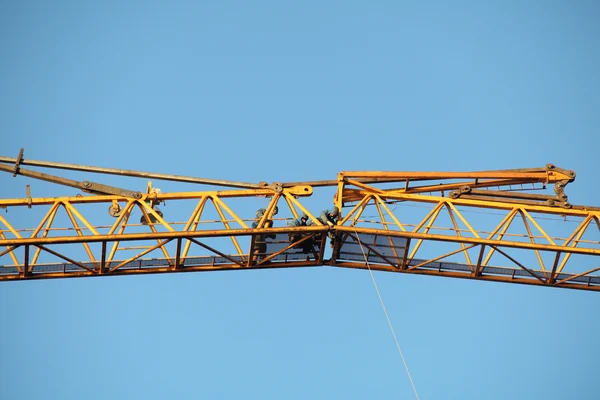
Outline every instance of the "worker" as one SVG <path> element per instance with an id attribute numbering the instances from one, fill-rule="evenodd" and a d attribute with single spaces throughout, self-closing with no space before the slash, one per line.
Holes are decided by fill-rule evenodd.
<path id="1" fill-rule="evenodd" d="M 308 218 L 309 217 L 305 214 L 302 214 L 297 218 L 289 222 L 288 221 L 288 226 L 296 227 L 303 226 L 307 226 Z"/>
<path id="2" fill-rule="evenodd" d="M 322 211 L 320 215 L 317 219 L 324 225 L 328 225 L 330 228 L 335 226 L 337 224 L 340 214 L 339 209 L 335 206 L 330 209 Z M 330 247 L 333 247 L 333 243 L 334 241 L 335 235 L 333 231 L 329 231 L 328 236 L 330 239 Z"/>
<path id="3" fill-rule="evenodd" d="M 308 221 L 308 217 L 306 214 L 302 214 L 297 218 L 293 220 L 288 222 L 288 226 L 292 227 L 296 227 L 307 226 Z M 293 248 L 298 249 L 302 249 L 303 253 L 308 253 L 313 250 L 313 239 L 308 239 Z M 290 243 L 294 243 L 300 241 L 304 236 L 304 234 L 300 232 L 293 232 L 288 235 Z"/>
<path id="4" fill-rule="evenodd" d="M 334 207 L 328 210 L 323 210 L 318 218 L 317 218 L 321 223 L 329 225 L 329 227 L 332 227 L 336 225 L 339 217 L 339 210 L 338 208 L 334 206 Z"/>
<path id="5" fill-rule="evenodd" d="M 252 224 L 252 228 L 257 228 L 258 225 L 261 219 L 264 215 L 266 213 L 266 209 L 262 208 L 261 208 L 256 211 L 256 216 L 254 221 Z M 278 207 L 276 206 L 275 205 L 273 212 L 272 216 L 273 216 L 277 215 L 278 211 Z"/>
<path id="6" fill-rule="evenodd" d="M 277 238 L 275 234 L 265 234 L 261 233 L 256 235 L 254 245 L 254 252 L 257 257 L 258 261 L 259 262 L 266 257 L 267 249 L 267 244 L 266 239 L 268 238 L 273 239 Z M 266 220 L 263 228 L 269 229 L 273 226 L 273 220 Z"/>

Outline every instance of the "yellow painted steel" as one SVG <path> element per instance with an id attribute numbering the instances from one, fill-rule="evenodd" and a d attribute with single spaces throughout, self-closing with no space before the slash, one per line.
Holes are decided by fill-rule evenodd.
<path id="1" fill-rule="evenodd" d="M 380 203 L 376 197 L 374 197 L 374 202 L 376 206 L 378 213 L 385 230 L 389 230 L 389 227 L 384 215 L 381 209 Z M 391 237 L 388 237 L 388 242 L 396 259 L 400 260 L 401 259 L 399 256 L 396 248 Z"/>
<path id="2" fill-rule="evenodd" d="M 477 244 L 475 244 L 468 246 L 464 246 L 464 243 L 462 247 L 462 248 L 442 255 L 422 262 L 414 266 L 409 267 L 408 269 L 410 270 L 414 270 L 433 262 L 435 262 L 448 257 L 455 254 L 469 250 L 477 246 Z"/>
<path id="3" fill-rule="evenodd" d="M 258 197 L 271 196 L 274 194 L 273 190 L 265 189 L 254 189 L 250 190 L 233 190 L 223 191 L 189 192 L 155 193 L 150 195 L 146 194 L 139 199 L 140 201 L 155 200 L 161 201 L 174 200 L 197 199 L 206 196 L 215 196 L 220 198 L 241 197 Z M 84 196 L 64 197 L 60 199 L 71 204 L 90 203 L 103 203 L 114 200 L 121 201 L 125 201 L 130 200 L 124 197 L 113 195 L 103 195 L 93 196 Z M 51 197 L 49 198 L 32 198 L 30 203 L 28 199 L 0 199 L 0 207 L 9 207 L 35 205 L 43 205 L 54 204 L 58 198 Z M 283 193 L 289 194 L 297 197 L 311 196 L 313 192 L 312 186 L 298 186 L 283 189 Z"/>
<path id="4" fill-rule="evenodd" d="M 113 235 L 118 225 L 119 227 L 119 235 L 123 235 L 125 230 L 127 226 L 127 223 L 131 214 L 131 211 L 135 205 L 135 201 L 129 201 L 126 207 L 115 223 L 113 225 L 108 233 L 109 235 Z M 107 260 L 108 263 L 112 262 L 116 252 L 119 244 L 119 240 L 115 240 Z"/>
<path id="5" fill-rule="evenodd" d="M 399 228 L 403 231 L 405 232 L 407 231 L 403 224 L 402 225 L 399 221 L 390 210 L 386 203 L 377 195 L 375 195 L 375 197 L 380 205 L 382 205 L 388 214 L 394 221 Z"/>
<path id="6" fill-rule="evenodd" d="M 478 207 L 479 208 L 494 210 L 509 210 L 520 204 L 511 203 L 503 201 L 493 201 L 466 199 L 451 199 L 446 197 L 429 195 L 415 194 L 393 194 L 387 193 L 384 195 L 378 195 L 383 199 L 389 201 L 398 200 L 400 201 L 430 203 L 438 203 L 442 201 L 450 201 L 456 206 Z M 538 205 L 527 205 L 526 209 L 531 212 L 550 214 L 559 214 L 567 216 L 586 216 L 590 213 L 597 213 L 596 209 L 581 209 L 573 208 L 569 209 Z M 365 195 L 372 195 L 367 191 L 360 191 L 361 197 Z M 556 212 L 560 209 L 560 213 Z"/>
<path id="7" fill-rule="evenodd" d="M 351 211 L 341 220 L 340 225 L 342 225 L 346 223 L 359 209 L 362 210 L 366 204 L 370 201 L 371 197 L 372 196 L 365 196 L 361 201 L 357 203 Z M 355 221 L 359 218 L 356 215 L 354 221 Z"/>
<path id="8" fill-rule="evenodd" d="M 78 224 L 73 214 L 79 215 L 81 220 L 84 221 L 85 225 L 91 230 L 94 235 L 99 233 L 86 221 L 81 216 L 73 207 L 68 204 L 62 203 L 72 224 L 78 236 L 83 236 L 83 233 Z M 90 261 L 96 265 L 94 255 L 90 248 L 88 243 L 82 243 L 85 249 Z"/>
<path id="9" fill-rule="evenodd" d="M 445 204 L 446 208 L 447 209 L 454 227 L 457 236 L 462 236 L 461 232 L 457 224 L 456 220 L 454 216 L 453 210 L 458 213 L 456 209 L 448 204 Z M 464 255 L 465 255 L 466 262 L 470 267 L 472 269 L 471 265 L 471 261 L 466 247 L 467 247 L 464 243 L 460 243 L 461 248 L 462 247 Z M 476 236 L 476 231 L 475 233 L 469 226 L 469 228 Z M 463 218 L 463 222 L 465 222 L 464 220 Z"/>
<path id="10" fill-rule="evenodd" d="M 293 197 L 290 193 L 286 193 L 285 195 L 287 199 L 304 213 L 307 215 L 312 223 L 318 226 L 323 226 L 323 222 L 322 224 L 312 213 Z"/>
<path id="11" fill-rule="evenodd" d="M 414 180 L 453 179 L 467 179 L 471 178 L 476 179 L 530 179 L 548 183 L 564 181 L 570 181 L 575 178 L 569 174 L 552 170 L 546 170 L 539 169 L 535 170 L 518 170 L 467 172 L 393 172 L 373 171 L 351 172 L 340 172 L 338 175 L 344 179 L 361 178 L 394 179 L 403 180 L 407 179 Z"/>
<path id="12" fill-rule="evenodd" d="M 225 217 L 221 207 L 225 208 L 231 216 L 232 214 L 231 210 L 226 207 L 216 196 L 210 196 L 211 199 L 227 231 L 232 229 L 231 228 L 228 221 Z M 231 239 L 235 247 L 239 254 L 243 254 L 241 248 L 235 236 L 230 236 Z M 238 216 L 234 216 L 235 220 L 241 225 L 245 228 L 248 228 L 242 220 Z"/>
<path id="13" fill-rule="evenodd" d="M 600 208 L 570 205 L 563 190 L 575 177 L 574 173 L 551 166 L 545 168 L 478 172 L 340 172 L 336 181 L 314 181 L 315 186 L 337 186 L 333 202 L 341 211 L 338 224 L 332 228 L 321 223 L 299 199 L 314 194 L 310 182 L 272 184 L 248 189 L 160 193 L 150 188 L 137 199 L 114 195 L 90 195 L 55 198 L 0 199 L 0 207 L 10 210 L 14 207 L 46 208 L 40 222 L 24 236 L 8 216 L 0 216 L 0 256 L 13 263 L 0 267 L 0 281 L 70 277 L 221 270 L 225 269 L 303 267 L 325 265 L 353 268 L 366 268 L 366 264 L 348 258 L 351 237 L 369 236 L 377 239 L 372 242 L 360 241 L 376 259 L 370 266 L 377 270 L 600 291 L 600 275 L 594 275 L 600 268 L 589 268 L 600 260 L 600 243 L 585 236 L 600 233 Z M 247 222 L 256 219 L 224 203 L 229 198 L 268 198 L 269 203 L 256 228 L 250 228 Z M 173 222 L 152 207 L 165 201 L 173 202 L 186 201 L 195 202 L 192 213 L 182 222 Z M 82 208 L 95 205 L 106 208 L 115 206 L 115 220 L 103 227 L 94 226 Z M 554 216 L 576 220 L 577 226 L 573 231 L 561 225 L 560 238 L 543 227 L 542 216 Z M 255 236 L 267 234 L 278 235 L 267 255 L 259 260 L 254 251 Z M 301 227 L 281 226 L 264 228 L 267 219 L 279 221 L 297 217 L 304 212 L 314 225 Z M 501 221 L 481 228 L 480 221 L 465 214 L 471 210 L 504 214 Z M 527 185 L 542 190 L 549 184 L 557 185 L 553 195 L 532 195 L 518 185 Z M 437 252 L 426 246 L 419 252 L 424 242 L 442 242 L 454 244 L 459 248 Z M 395 212 L 412 205 L 429 208 L 424 218 L 417 218 L 408 212 Z M 74 244 L 81 244 L 87 261 L 78 261 L 65 250 Z M 521 216 L 525 234 L 508 233 L 517 215 Z M 57 226 L 57 213 L 61 207 L 65 209 L 70 226 Z M 218 218 L 209 221 L 204 214 L 208 200 L 214 205 Z M 130 216 L 137 209 L 148 224 L 130 224 Z M 568 262 L 573 254 L 584 257 L 590 265 L 572 265 Z M 324 259 L 328 235 L 334 238 L 331 258 Z M 515 266 L 490 264 L 495 253 Z M 226 248 L 226 241 L 208 242 L 211 238 L 230 238 L 235 254 Z M 552 269 L 546 267 L 541 257 L 546 253 L 553 255 Z M 43 254 L 55 256 L 61 263 L 39 262 Z M 304 253 L 300 248 L 310 242 L 313 252 Z M 370 217 L 366 210 L 374 206 L 376 216 Z M 299 237 L 297 242 L 286 241 L 287 235 Z M 479 253 L 476 261 L 468 252 L 473 249 Z M 92 247 L 91 243 L 101 243 L 101 252 Z M 531 268 L 532 259 L 539 263 L 539 269 Z M 280 209 L 276 219 L 273 214 L 276 206 Z M 394 182 L 403 187 L 389 188 Z M 420 260 L 415 256 L 427 250 Z M 122 248 L 119 243 L 134 243 Z M 215 230 L 213 222 L 222 227 Z M 532 225 L 539 233 L 533 234 Z"/>
<path id="14" fill-rule="evenodd" d="M 455 206 L 455 205 L 450 202 L 446 202 L 446 206 L 450 208 L 458 215 L 461 220 L 473 235 L 478 238 L 479 236 L 478 234 L 471 226 L 459 211 Z"/>
<path id="15" fill-rule="evenodd" d="M 206 202 L 208 198 L 207 196 L 202 196 L 195 209 L 192 215 L 184 227 L 184 231 L 189 231 L 192 227 L 191 231 L 196 231 Z M 192 242 L 189 240 L 187 240 L 184 249 L 180 259 L 184 261 L 188 253 L 190 246 Z"/>
<path id="16" fill-rule="evenodd" d="M 523 223 L 526 228 L 531 243 L 535 243 L 535 240 L 533 236 L 528 222 L 524 214 L 524 210 L 523 209 L 519 209 L 519 213 L 522 217 Z M 541 268 L 544 271 L 546 271 L 543 261 L 540 254 L 539 250 L 535 249 L 535 253 Z"/>
<path id="17" fill-rule="evenodd" d="M 425 234 L 428 234 L 429 230 L 430 230 L 433 223 L 437 218 L 440 212 L 443 207 L 443 203 L 439 203 L 412 232 L 418 232 L 425 223 L 427 221 L 428 221 L 424 231 Z M 417 241 L 417 242 L 409 258 L 413 259 L 424 239 L 422 238 Z"/>
<path id="18" fill-rule="evenodd" d="M 572 240 L 575 235 L 575 232 L 577 232 L 575 239 L 571 247 L 576 247 L 584 233 L 585 233 L 586 229 L 590 224 L 590 223 L 593 218 L 591 216 L 586 218 L 573 234 L 565 241 L 565 245 Z M 563 260 L 558 268 L 558 273 L 562 272 L 565 265 L 569 259 L 572 253 L 566 253 Z"/>
<path id="19" fill-rule="evenodd" d="M 496 234 L 500 230 L 499 237 L 498 235 L 498 240 L 502 240 L 505 234 L 518 212 L 518 209 L 515 208 L 510 212 L 494 230 L 488 237 L 491 241 Z M 494 248 L 490 248 L 488 254 L 483 262 L 483 265 L 487 265 L 495 250 Z"/>
<path id="20" fill-rule="evenodd" d="M 542 227 L 533 214 L 551 214 L 563 217 L 583 218 L 588 221 L 594 220 L 598 221 L 598 208 L 581 206 L 577 207 L 557 207 L 547 203 L 553 196 L 537 196 L 523 195 L 524 201 L 519 201 L 519 194 L 511 196 L 510 192 L 498 192 L 498 199 L 487 198 L 483 199 L 468 198 L 462 199 L 459 193 L 452 198 L 448 198 L 443 195 L 445 190 L 458 189 L 468 194 L 469 189 L 464 189 L 464 183 L 441 184 L 416 187 L 408 184 L 420 180 L 451 178 L 477 178 L 466 185 L 479 185 L 479 187 L 504 186 L 527 183 L 559 183 L 556 204 L 565 204 L 565 198 L 559 197 L 564 184 L 572 181 L 575 173 L 556 171 L 539 171 L 535 172 L 519 170 L 518 172 L 491 172 L 462 174 L 422 173 L 382 173 L 376 172 L 340 173 L 340 179 L 344 184 L 338 186 L 338 192 L 342 193 L 345 204 L 357 202 L 350 214 L 346 215 L 343 222 L 351 220 L 351 215 L 371 196 L 376 196 L 385 207 L 385 201 L 398 201 L 402 203 L 432 203 L 433 207 L 425 217 L 420 220 L 411 233 L 397 235 L 410 239 L 417 239 L 409 256 L 403 261 L 403 265 L 407 264 L 413 259 L 423 241 L 430 240 L 438 240 L 459 243 L 460 249 L 414 264 L 408 268 L 412 271 L 460 252 L 465 253 L 466 265 L 473 273 L 473 277 L 479 279 L 479 275 L 487 266 L 493 253 L 497 251 L 529 273 L 533 279 L 545 285 L 552 284 L 556 274 L 562 272 L 564 265 L 572 254 L 585 253 L 593 257 L 600 255 L 598 242 L 588 241 L 587 245 L 592 247 L 581 253 L 566 250 L 565 246 L 575 239 L 569 247 L 574 250 L 590 224 L 582 222 L 561 247 Z M 495 210 L 504 210 L 508 212 L 500 223 L 490 232 L 486 232 L 487 239 L 480 239 L 479 233 L 457 207 L 462 207 Z M 532 250 L 539 263 L 544 279 L 506 252 L 512 248 L 516 248 Z M 384 190 L 373 188 L 363 182 L 358 182 L 354 179 L 375 177 L 405 179 L 405 188 Z M 455 233 L 455 237 L 429 233 L 437 221 L 442 206 L 448 210 L 451 223 L 449 231 Z M 517 242 L 506 233 L 517 214 L 521 215 L 530 243 Z M 552 273 L 548 274 L 540 254 L 541 251 L 551 252 L 556 255 Z M 456 222 L 455 215 L 457 214 L 474 238 L 460 238 L 461 232 Z M 475 265 L 471 263 L 467 250 L 480 245 L 479 259 Z M 595 269 L 586 271 L 558 281 L 562 283 L 571 282 L 577 277 L 587 276 L 591 279 Z M 538 244 L 529 224 L 532 224 L 549 244 Z M 352 228 L 366 234 L 377 235 L 377 230 L 361 229 L 356 223 L 356 218 L 352 218 Z M 379 234 L 389 231 L 389 226 L 378 207 L 381 223 L 384 229 Z M 404 222 L 394 216 L 396 226 L 401 227 Z M 491 247 L 487 257 L 483 259 L 485 246 Z M 561 254 L 566 254 L 559 267 L 558 263 Z M 348 262 L 338 261 L 335 265 L 348 265 Z M 436 226 L 437 231 L 449 228 Z M 433 271 L 419 271 L 430 275 Z M 586 289 L 597 290 L 590 287 L 589 280 Z M 336 227 L 340 231 L 347 231 L 342 227 Z M 488 276 L 484 279 L 497 280 Z M 504 246 L 504 250 L 500 250 L 498 246 Z M 442 197 L 435 194 L 441 191 Z M 478 180 L 484 177 L 487 181 Z M 473 242 L 479 243 L 465 246 Z M 514 275 L 510 281 L 515 281 Z M 502 180 L 488 180 L 492 178 Z M 388 214 L 393 215 L 388 209 Z"/>

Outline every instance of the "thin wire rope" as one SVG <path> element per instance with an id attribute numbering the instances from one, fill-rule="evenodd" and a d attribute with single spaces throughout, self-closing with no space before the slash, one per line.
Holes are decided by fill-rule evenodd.
<path id="1" fill-rule="evenodd" d="M 359 237 L 358 233 L 355 228 L 356 237 L 361 248 L 362 253 L 369 271 L 370 275 L 376 291 L 381 305 L 390 328 L 395 342 L 403 363 L 411 384 L 417 400 L 420 400 L 419 396 L 417 392 L 416 388 L 410 373 L 394 329 L 391 321 L 388 314 L 383 300 L 379 290 L 366 255 L 362 244 Z"/>

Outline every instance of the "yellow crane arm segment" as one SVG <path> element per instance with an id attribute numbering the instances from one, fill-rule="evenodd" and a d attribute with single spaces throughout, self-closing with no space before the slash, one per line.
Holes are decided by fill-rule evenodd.
<path id="1" fill-rule="evenodd" d="M 149 186 L 145 193 L 93 183 L 87 186 L 83 183 L 23 169 L 23 165 L 50 167 L 100 173 L 100 168 L 24 160 L 21 153 L 17 158 L 0 157 L 2 170 L 77 188 L 89 194 L 65 197 L 55 197 L 0 199 L 0 207 L 8 211 L 0 214 L 0 281 L 244 269 L 329 266 L 364 269 L 368 267 L 383 271 L 600 291 L 600 211 L 598 207 L 571 205 L 565 193 L 564 188 L 575 179 L 575 173 L 548 164 L 545 168 L 474 172 L 340 172 L 336 180 L 252 184 L 187 177 L 185 181 L 237 189 L 161 193 Z M 338 187 L 333 203 L 342 211 L 333 227 L 329 227 L 320 212 L 312 212 L 302 202 L 320 186 Z M 126 171 L 123 175 L 180 180 L 181 176 Z M 269 203 L 254 216 L 253 198 Z M 291 221 L 306 213 L 310 222 L 307 227 Z M 157 206 L 169 203 L 169 213 L 164 212 Z M 125 170 L 108 169 L 107 173 L 118 175 Z"/>

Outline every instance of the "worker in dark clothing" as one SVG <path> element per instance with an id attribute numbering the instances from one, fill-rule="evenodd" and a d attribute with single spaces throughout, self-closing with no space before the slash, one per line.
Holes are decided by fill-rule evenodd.
<path id="1" fill-rule="evenodd" d="M 318 218 L 317 218 L 321 223 L 329 225 L 329 227 L 332 227 L 336 225 L 339 217 L 339 210 L 338 208 L 334 206 L 334 207 L 328 210 L 323 210 Z"/>
<path id="2" fill-rule="evenodd" d="M 288 221 L 288 226 L 296 227 L 303 226 L 307 226 L 308 218 L 309 217 L 305 214 L 302 214 L 297 218 L 289 222 Z"/>
<path id="3" fill-rule="evenodd" d="M 319 217 L 317 218 L 322 224 L 327 225 L 331 228 L 337 224 L 340 214 L 339 209 L 335 206 L 330 209 L 322 211 Z M 330 246 L 333 247 L 333 243 L 335 235 L 332 231 L 328 231 L 328 236 L 330 239 Z"/>
<path id="4" fill-rule="evenodd" d="M 259 262 L 266 257 L 267 249 L 267 244 L 266 239 L 268 238 L 273 239 L 277 238 L 275 234 L 259 234 L 255 236 L 254 248 L 254 252 L 257 257 L 258 262 Z M 266 220 L 263 228 L 270 228 L 274 225 L 272 220 Z"/>
<path id="5" fill-rule="evenodd" d="M 266 212 L 266 209 L 262 208 L 257 210 L 255 219 L 253 223 L 252 224 L 252 228 L 257 228 L 258 225 L 260 221 Z M 273 212 L 272 216 L 273 216 L 277 215 L 278 211 L 278 207 L 276 206 L 275 205 Z"/>
<path id="6" fill-rule="evenodd" d="M 296 227 L 307 226 L 308 218 L 307 214 L 301 214 L 298 218 L 288 222 L 288 226 L 292 227 Z M 313 243 L 312 239 L 308 239 L 293 248 L 298 249 L 302 249 L 303 253 L 307 253 L 313 250 Z M 305 236 L 300 232 L 289 233 L 289 239 L 292 244 L 299 241 Z"/>

